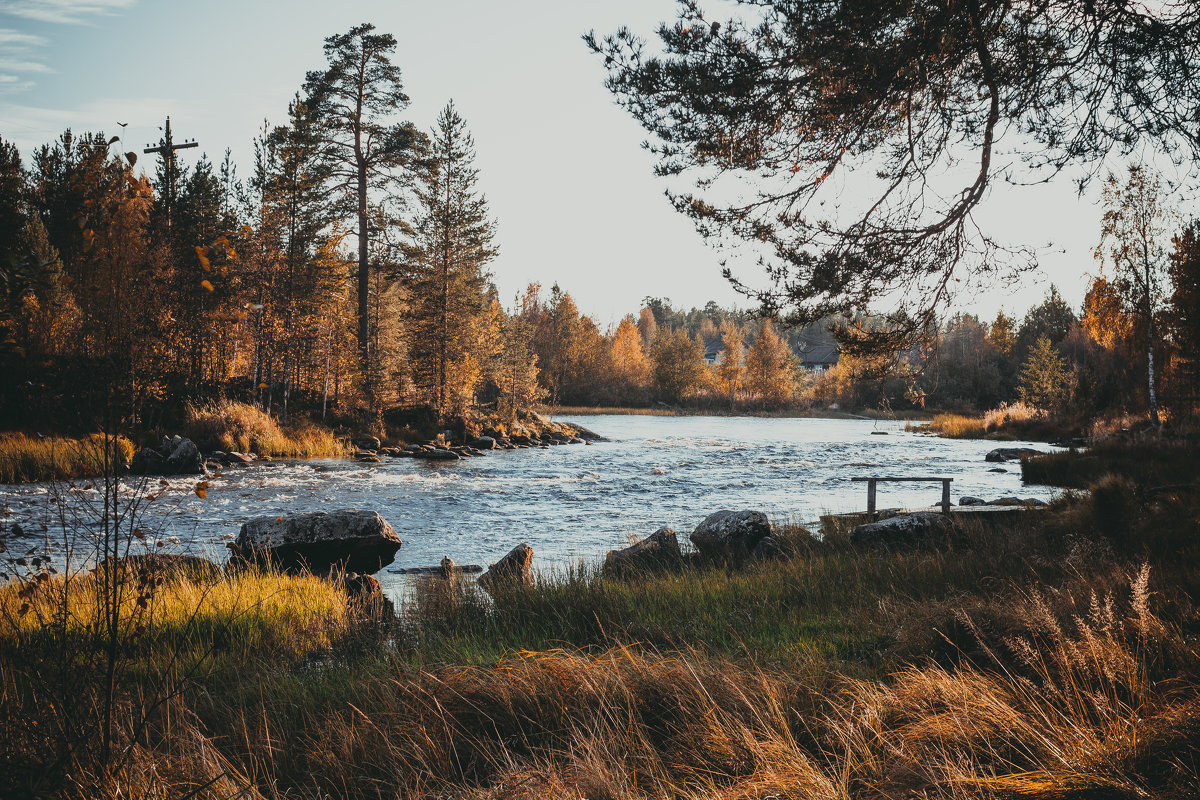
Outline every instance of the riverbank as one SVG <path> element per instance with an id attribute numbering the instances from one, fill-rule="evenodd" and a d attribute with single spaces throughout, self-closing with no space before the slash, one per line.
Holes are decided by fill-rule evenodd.
<path id="1" fill-rule="evenodd" d="M 287 426 L 251 404 L 222 400 L 199 406 L 188 406 L 178 431 L 148 431 L 137 435 L 115 437 L 115 449 L 106 457 L 116 462 L 118 471 L 127 469 L 139 446 L 158 447 L 162 436 L 174 432 L 193 442 L 202 455 L 201 464 L 209 454 L 218 453 L 215 464 L 228 465 L 231 452 L 239 465 L 262 459 L 329 459 L 377 457 L 381 449 L 402 450 L 410 444 L 445 445 L 435 439 L 436 426 L 429 422 L 418 429 L 403 426 L 386 432 L 384 439 L 350 430 L 338 430 L 303 418 Z M 0 432 L 0 483 L 22 483 L 60 481 L 99 477 L 105 470 L 105 435 L 98 433 L 79 438 Z M 558 423 L 528 411 L 509 424 L 488 416 L 460 422 L 456 434 L 460 448 L 483 435 L 507 442 L 511 434 L 524 446 L 551 445 L 582 436 L 593 440 L 596 435 L 567 423 Z M 369 440 L 370 446 L 359 446 Z"/>
<path id="2" fill-rule="evenodd" d="M 87 602 L 71 602 L 66 637 L 55 632 L 56 593 L 92 591 L 97 582 L 44 579 L 30 595 L 14 585 L 0 591 L 0 710 L 7 720 L 0 795 L 19 796 L 369 797 L 849 797 L 1193 797 L 1200 789 L 1200 653 L 1200 548 L 1191 530 L 1200 502 L 1187 488 L 1147 493 L 1132 454 L 1187 443 L 1125 442 L 1129 476 L 1091 497 L 1069 496 L 1003 533 L 967 529 L 953 546 L 881 551 L 789 532 L 794 547 L 786 558 L 729 569 L 696 561 L 674 571 L 617 580 L 580 568 L 487 598 L 473 585 L 426 581 L 394 622 L 362 610 L 320 580 L 247 574 L 171 578 L 124 603 L 114 709 L 120 756 L 101 769 L 94 733 L 102 723 L 104 681 L 78 679 L 77 664 L 97 664 Z M 1200 479 L 1200 460 L 1180 451 L 1178 483 Z"/>
<path id="3" fill-rule="evenodd" d="M 757 409 L 749 408 L 725 409 L 675 407 L 659 405 L 650 407 L 564 406 L 542 406 L 537 411 L 546 416 L 655 416 L 744 417 L 774 419 L 859 419 L 901 421 L 933 420 L 934 415 L 917 410 L 906 410 L 901 412 L 881 411 L 874 409 L 864 409 L 854 412 L 845 411 L 835 408 L 810 408 Z"/>

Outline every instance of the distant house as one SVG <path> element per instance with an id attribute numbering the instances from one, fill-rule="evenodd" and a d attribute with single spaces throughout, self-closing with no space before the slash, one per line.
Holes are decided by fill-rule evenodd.
<path id="1" fill-rule="evenodd" d="M 706 341 L 705 346 L 704 359 L 707 365 L 711 367 L 719 363 L 723 354 L 724 350 L 722 341 L 718 339 Z"/>
<path id="2" fill-rule="evenodd" d="M 809 346 L 799 353 L 800 363 L 802 367 L 816 373 L 821 373 L 838 363 L 839 355 L 836 344 L 821 344 Z"/>

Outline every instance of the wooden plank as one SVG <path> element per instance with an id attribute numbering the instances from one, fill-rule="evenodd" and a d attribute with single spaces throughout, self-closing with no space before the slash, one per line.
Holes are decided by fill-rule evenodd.
<path id="1" fill-rule="evenodd" d="M 926 477 L 851 477 L 852 482 L 909 482 L 917 481 L 924 482 L 951 481 L 955 479 L 942 476 L 930 476 Z"/>

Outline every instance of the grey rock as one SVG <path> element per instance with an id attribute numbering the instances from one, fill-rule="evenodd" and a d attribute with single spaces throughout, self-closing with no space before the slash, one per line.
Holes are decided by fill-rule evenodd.
<path id="1" fill-rule="evenodd" d="M 412 452 L 415 457 L 430 460 L 460 460 L 459 454 L 449 450 L 437 449 L 430 449 Z"/>
<path id="2" fill-rule="evenodd" d="M 324 574 L 336 568 L 351 572 L 373 573 L 392 562 L 402 543 L 392 526 L 376 512 L 356 509 L 343 509 L 327 512 L 313 512 L 281 517 L 265 516 L 252 519 L 243 525 L 237 539 L 230 547 L 235 556 L 245 560 L 273 565 L 285 571 Z"/>
<path id="3" fill-rule="evenodd" d="M 1020 506 L 1025 504 L 1020 498 L 1013 496 L 1007 496 L 988 501 L 987 505 L 998 506 Z"/>
<path id="4" fill-rule="evenodd" d="M 382 444 L 379 438 L 369 434 L 361 433 L 355 436 L 351 441 L 354 446 L 364 450 L 378 451 Z"/>
<path id="5" fill-rule="evenodd" d="M 890 548 L 909 546 L 922 543 L 932 536 L 949 532 L 954 527 L 947 515 L 931 512 L 919 512 L 911 514 L 904 514 L 861 525 L 852 530 L 849 537 L 851 544 L 858 546 L 873 546 Z"/>
<path id="6" fill-rule="evenodd" d="M 532 586 L 534 582 L 532 568 L 533 550 L 528 543 L 521 543 L 494 564 L 490 565 L 488 570 L 478 578 L 478 583 L 491 593 L 506 586 Z"/>
<path id="7" fill-rule="evenodd" d="M 226 460 L 231 463 L 247 465 L 251 463 L 252 459 L 246 455 L 235 451 L 232 451 L 226 454 Z"/>
<path id="8" fill-rule="evenodd" d="M 958 505 L 961 506 L 978 506 L 985 505 L 986 501 L 982 498 L 971 496 L 960 497 Z"/>
<path id="9" fill-rule="evenodd" d="M 1011 460 L 1019 460 L 1023 458 L 1035 455 L 1042 455 L 1042 452 L 1032 448 L 1018 447 L 1020 448 L 998 448 L 991 451 L 985 456 L 985 461 L 990 462 L 1005 462 Z"/>
<path id="10" fill-rule="evenodd" d="M 480 450 L 488 450 L 495 449 L 496 445 L 496 440 L 490 436 L 481 436 L 469 442 L 471 446 Z"/>
<path id="11" fill-rule="evenodd" d="M 173 444 L 173 448 L 170 454 L 164 459 L 163 470 L 164 474 L 198 474 L 203 472 L 203 458 L 197 446 L 190 439 L 182 439 L 178 442 Z"/>
<path id="12" fill-rule="evenodd" d="M 604 564 L 605 574 L 618 574 L 665 567 L 677 564 L 682 560 L 682 556 L 675 531 L 668 527 L 662 527 L 649 536 L 625 548 L 608 552 Z"/>
<path id="13" fill-rule="evenodd" d="M 764 512 L 748 510 L 737 511 L 723 510 L 711 514 L 702 521 L 690 536 L 691 541 L 702 554 L 717 557 L 742 557 L 750 555 L 762 539 L 772 533 L 769 522 Z"/>

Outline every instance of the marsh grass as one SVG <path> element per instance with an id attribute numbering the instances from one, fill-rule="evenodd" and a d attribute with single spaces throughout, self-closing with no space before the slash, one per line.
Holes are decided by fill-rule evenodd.
<path id="1" fill-rule="evenodd" d="M 1135 482 L 1144 487 L 1176 486 L 1196 481 L 1200 476 L 1200 465 L 1197 461 L 1197 447 L 1184 439 L 1171 439 L 1152 434 L 1132 435 L 1101 440 L 1085 451 L 1052 453 L 1022 460 L 1022 480 L 1029 482 L 1084 489 L 1107 475 L 1116 475 Z"/>
<path id="2" fill-rule="evenodd" d="M 284 428 L 273 417 L 252 405 L 230 400 L 219 400 L 200 407 L 189 405 L 186 409 L 184 435 L 191 439 L 204 451 L 214 450 L 248 452 L 275 457 L 300 458 L 323 457 L 341 457 L 349 454 L 350 448 L 330 430 L 311 425 Z"/>
<path id="3" fill-rule="evenodd" d="M 1027 515 L 1012 529 L 976 527 L 927 547 L 894 551 L 852 548 L 843 540 L 796 539 L 786 559 L 730 565 L 691 557 L 677 570 L 615 580 L 584 566 L 486 596 L 471 583 L 427 582 L 402 611 L 391 641 L 358 648 L 345 646 L 363 625 L 324 584 L 251 572 L 207 581 L 182 576 L 155 596 L 165 642 L 190 609 L 210 609 L 213 629 L 194 626 L 197 646 L 214 653 L 177 696 L 155 709 L 120 775 L 101 775 L 81 761 L 53 782 L 42 768 L 0 775 L 27 795 L 93 797 L 396 798 L 912 798 L 1191 798 L 1200 794 L 1200 609 L 1200 546 L 1193 537 L 1165 535 L 1164 527 L 1191 535 L 1200 503 L 1188 493 L 1153 494 L 1129 478 L 1110 500 L 1072 494 L 1053 511 Z M 11 732 L 32 732 L 50 714 L 28 672 L 10 668 L 25 652 L 0 647 L 0 708 Z M 137 643 L 124 688 L 129 699 L 148 689 L 158 645 L 149 631 Z M 1128 505 L 1119 537 L 1094 527 L 1096 518 Z M 43 765 L 35 734 L 20 741 L 23 764 Z M 85 685 L 74 699 L 81 708 L 90 703 Z"/>
<path id="4" fill-rule="evenodd" d="M 0 433 L 0 483 L 63 480 L 100 476 L 105 470 L 104 436 L 99 433 L 80 439 L 32 436 L 22 433 Z M 116 443 L 120 457 L 126 462 L 131 458 L 135 449 L 133 443 L 125 437 L 116 437 Z"/>

